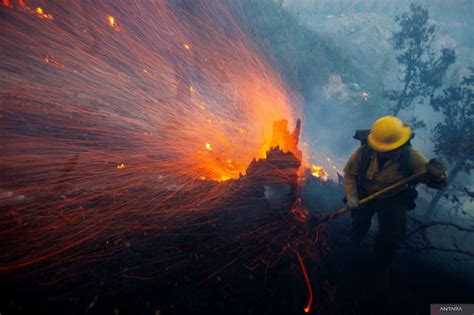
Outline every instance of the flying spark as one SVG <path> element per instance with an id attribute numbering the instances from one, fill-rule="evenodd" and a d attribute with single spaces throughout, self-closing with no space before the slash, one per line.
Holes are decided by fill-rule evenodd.
<path id="1" fill-rule="evenodd" d="M 116 31 L 119 32 L 120 30 L 120 28 L 118 24 L 113 16 L 109 15 L 108 18 L 108 22 L 111 27 Z"/>
<path id="2" fill-rule="evenodd" d="M 171 231 L 197 226 L 217 228 L 214 217 L 221 214 L 224 201 L 231 200 L 235 203 L 225 204 L 225 212 L 240 211 L 236 197 L 246 191 L 243 186 L 252 180 L 239 181 L 251 166 L 261 167 L 258 161 L 266 157 L 271 148 L 278 147 L 286 158 L 289 153 L 302 157 L 294 139 L 299 137 L 299 125 L 291 135 L 286 129 L 303 114 L 297 97 L 290 93 L 277 70 L 270 65 L 258 47 L 241 29 L 224 2 L 200 1 L 192 9 L 164 1 L 134 2 L 119 0 L 112 2 L 65 1 L 32 10 L 23 2 L 2 1 L 4 18 L 0 19 L 0 44 L 4 51 L 0 63 L 3 73 L 0 77 L 0 109 L 2 142 L 0 200 L 0 235 L 2 242 L 0 271 L 12 271 L 40 264 L 56 267 L 67 261 L 71 264 L 87 264 L 112 257 L 125 248 L 132 247 L 145 238 L 168 236 Z M 297 234 L 297 226 L 291 226 L 291 235 L 277 231 L 288 231 L 288 222 L 278 215 L 278 220 L 258 221 L 251 231 L 237 231 L 227 243 L 210 245 L 205 250 L 224 251 L 245 239 L 267 239 L 266 243 L 251 250 L 247 247 L 232 251 L 239 257 L 254 255 L 256 261 L 268 261 L 258 256 L 265 246 L 288 243 L 309 248 L 307 234 Z M 120 26 L 115 18 L 111 13 L 120 16 Z M 125 11 L 134 13 L 127 15 L 118 14 Z M 120 33 L 111 35 L 111 28 Z M 282 132 L 272 133 L 275 127 Z M 108 244 L 104 248 L 95 244 Z"/>

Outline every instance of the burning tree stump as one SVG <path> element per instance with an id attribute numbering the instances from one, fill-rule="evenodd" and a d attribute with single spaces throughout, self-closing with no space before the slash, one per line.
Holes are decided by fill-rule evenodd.
<path id="1" fill-rule="evenodd" d="M 265 191 L 265 197 L 271 202 L 272 198 L 277 203 L 281 203 L 280 208 L 284 208 L 289 209 L 296 200 L 296 193 L 298 181 L 298 171 L 301 165 L 302 153 L 297 147 L 299 140 L 301 125 L 300 119 L 298 119 L 294 130 L 291 134 L 288 130 L 288 121 L 284 119 L 273 123 L 273 130 L 270 150 L 266 154 L 266 158 L 258 160 L 254 159 L 250 164 L 246 171 L 246 175 L 244 181 L 254 187 L 259 185 L 259 189 Z"/>

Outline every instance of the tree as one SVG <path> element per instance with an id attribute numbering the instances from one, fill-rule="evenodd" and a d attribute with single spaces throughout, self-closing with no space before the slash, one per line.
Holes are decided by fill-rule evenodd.
<path id="1" fill-rule="evenodd" d="M 459 86 L 446 88 L 441 95 L 434 97 L 431 104 L 434 110 L 442 113 L 444 117 L 443 121 L 437 124 L 433 130 L 432 139 L 435 145 L 434 152 L 448 161 L 451 167 L 449 173 L 450 181 L 453 181 L 459 173 L 463 172 L 469 175 L 474 168 L 474 71 L 474 67 L 469 67 L 469 73 L 462 80 Z M 427 210 L 427 214 L 432 215 L 436 214 L 437 205 L 445 191 L 439 191 L 430 203 Z M 464 194 L 470 194 L 470 190 L 462 188 Z M 459 196 L 452 202 L 459 200 Z"/>
<path id="2" fill-rule="evenodd" d="M 454 63 L 456 58 L 454 50 L 448 48 L 436 49 L 432 46 L 436 39 L 436 26 L 429 22 L 429 15 L 427 10 L 418 5 L 411 3 L 409 12 L 405 12 L 401 16 L 397 16 L 396 21 L 400 27 L 399 31 L 393 33 L 392 40 L 394 48 L 397 52 L 396 59 L 402 70 L 400 81 L 402 88 L 401 90 L 386 90 L 385 97 L 394 104 L 390 108 L 392 115 L 397 115 L 400 111 L 410 109 L 417 103 L 422 104 L 425 100 L 432 101 L 436 92 L 442 85 L 447 69 Z M 413 120 L 417 123 L 413 127 L 419 127 L 424 126 L 424 122 Z"/>

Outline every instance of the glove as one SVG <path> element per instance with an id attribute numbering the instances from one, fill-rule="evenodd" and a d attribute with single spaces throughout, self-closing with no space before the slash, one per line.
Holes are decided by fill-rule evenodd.
<path id="1" fill-rule="evenodd" d="M 445 180 L 446 175 L 445 168 L 443 164 L 439 159 L 433 158 L 426 164 L 426 168 L 431 180 L 436 182 L 440 182 L 444 180 Z"/>
<path id="2" fill-rule="evenodd" d="M 351 197 L 347 199 L 347 205 L 349 209 L 354 209 L 359 207 L 359 202 L 358 198 L 354 197 Z"/>

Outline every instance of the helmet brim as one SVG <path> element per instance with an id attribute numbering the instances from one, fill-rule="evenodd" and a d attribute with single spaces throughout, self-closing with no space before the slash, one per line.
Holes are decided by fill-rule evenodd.
<path id="1" fill-rule="evenodd" d="M 412 135 L 412 132 L 410 127 L 406 126 L 404 126 L 402 131 L 402 135 L 399 140 L 396 141 L 392 143 L 383 143 L 376 140 L 372 133 L 369 134 L 367 139 L 368 141 L 368 145 L 374 150 L 378 152 L 386 152 L 394 150 L 402 146 L 409 141 Z"/>

